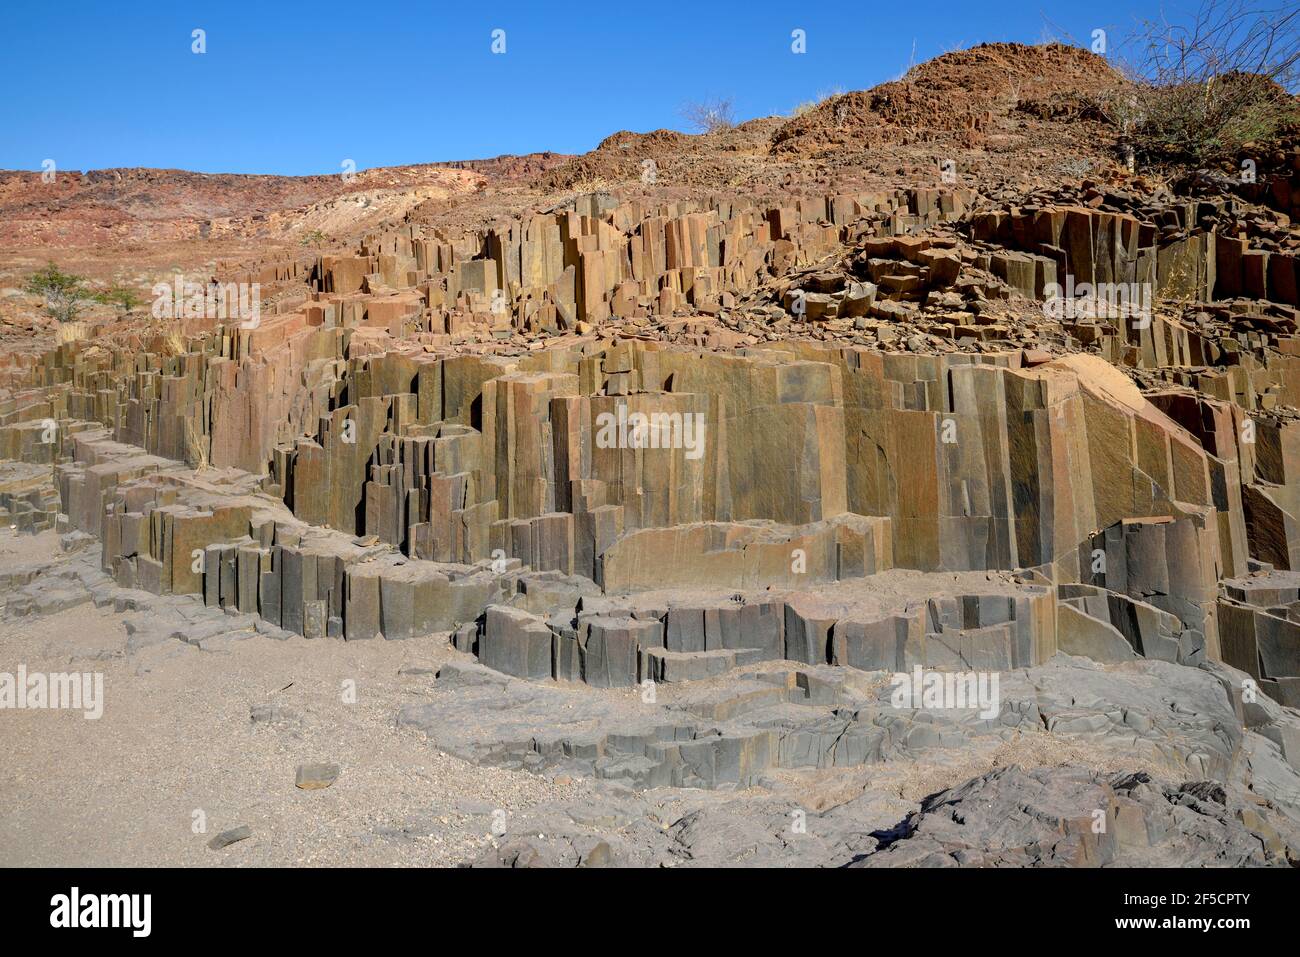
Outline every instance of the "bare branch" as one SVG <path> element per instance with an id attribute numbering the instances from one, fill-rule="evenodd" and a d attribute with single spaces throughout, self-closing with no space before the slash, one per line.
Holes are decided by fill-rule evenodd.
<path id="1" fill-rule="evenodd" d="M 693 128 L 702 133 L 712 133 L 735 127 L 733 104 L 729 97 L 686 104 L 681 111 L 682 116 Z"/>

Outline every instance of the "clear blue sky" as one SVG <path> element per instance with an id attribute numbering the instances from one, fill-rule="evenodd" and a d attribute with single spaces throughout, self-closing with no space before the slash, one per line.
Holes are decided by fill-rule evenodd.
<path id="1" fill-rule="evenodd" d="M 47 157 L 61 170 L 138 166 L 249 173 L 338 173 L 343 159 L 363 168 L 546 150 L 581 153 L 618 129 L 685 128 L 679 112 L 687 101 L 730 96 L 741 119 L 787 111 L 824 91 L 862 89 L 899 75 L 914 54 L 918 62 L 950 49 L 996 40 L 1031 42 L 1065 32 L 1086 46 L 1093 28 L 1109 28 L 1112 44 L 1140 17 L 1155 14 L 1158 0 L 1080 2 L 1051 0 L 907 0 L 840 2 L 618 0 L 559 2 L 344 2 L 133 0 L 3 0 L 0 17 L 0 168 L 39 170 Z M 806 30 L 807 53 L 791 53 L 791 31 Z M 206 54 L 190 52 L 195 28 L 206 30 Z M 505 30 L 506 53 L 491 53 L 494 29 Z"/>

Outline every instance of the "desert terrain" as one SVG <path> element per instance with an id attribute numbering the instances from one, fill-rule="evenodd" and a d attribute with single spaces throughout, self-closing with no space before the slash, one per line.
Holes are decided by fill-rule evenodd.
<path id="1" fill-rule="evenodd" d="M 992 43 L 940 55 L 875 88 L 828 95 L 788 115 L 710 122 L 697 132 L 616 130 L 586 154 L 535 153 L 301 177 L 154 170 L 0 171 L 0 750 L 0 866 L 949 867 L 1293 867 L 1300 861 L 1300 139 L 1296 96 L 1276 84 L 1251 93 L 1276 120 L 1262 136 L 1208 157 L 1157 155 L 1112 108 L 1134 94 L 1115 65 L 1077 45 Z M 101 694 L 53 707 L 56 675 Z"/>

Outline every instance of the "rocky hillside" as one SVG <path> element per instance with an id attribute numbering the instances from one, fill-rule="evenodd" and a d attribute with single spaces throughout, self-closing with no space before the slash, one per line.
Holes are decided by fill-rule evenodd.
<path id="1" fill-rule="evenodd" d="M 737 864 L 850 866 L 1294 866 L 1300 859 L 1300 205 L 1300 143 L 1289 134 L 1240 147 L 1258 176 L 1240 177 L 1235 155 L 1210 168 L 1125 167 L 1117 129 L 1086 104 L 1120 82 L 1102 59 L 1070 47 L 993 44 L 945 55 L 875 89 L 834 96 L 792 118 L 764 118 L 705 134 L 615 132 L 589 153 L 367 171 L 354 182 L 133 171 L 60 179 L 57 199 L 28 197 L 29 180 L 4 180 L 15 277 L 64 222 L 154 239 L 177 263 L 111 245 L 81 256 L 131 269 L 155 302 L 55 325 L 34 293 L 8 294 L 0 371 L 0 505 L 14 534 L 60 535 L 66 552 L 0 566 L 9 621 L 111 609 L 122 671 L 148 683 L 157 649 L 199 648 L 213 670 L 252 660 L 263 642 L 358 668 L 405 641 L 414 655 L 344 734 L 354 766 L 372 769 L 377 726 L 482 781 L 489 768 L 535 799 L 487 840 L 457 844 L 456 861 L 484 866 Z M 414 812 L 396 824 L 346 817 L 357 848 L 439 827 Z M 287 741 L 305 725 L 276 698 L 250 720 Z M 338 695 L 326 680 L 296 692 L 295 707 L 324 714 Z M 283 863 L 286 824 L 245 860 Z M 191 246 L 168 245 L 166 230 L 185 228 Z"/>

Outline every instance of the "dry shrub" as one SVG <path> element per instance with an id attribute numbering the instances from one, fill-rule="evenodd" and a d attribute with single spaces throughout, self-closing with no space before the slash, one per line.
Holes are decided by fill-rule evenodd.
<path id="1" fill-rule="evenodd" d="M 196 429 L 192 416 L 185 419 L 185 431 L 187 451 L 187 464 L 191 465 L 197 472 L 203 472 L 210 468 L 210 458 L 207 439 Z"/>
<path id="2" fill-rule="evenodd" d="M 1145 164 L 1201 167 L 1235 161 L 1246 144 L 1271 140 L 1297 119 L 1296 100 L 1289 92 L 1300 78 L 1300 6 L 1272 4 L 1267 0 L 1205 0 L 1188 22 L 1146 21 L 1125 45 L 1126 53 L 1117 63 L 1127 82 L 1096 97 L 1097 110 L 1120 130 L 1120 144 L 1133 158 Z"/>
<path id="3" fill-rule="evenodd" d="M 56 334 L 56 340 L 59 345 L 75 342 L 84 341 L 89 337 L 89 327 L 85 322 L 77 321 L 70 321 L 61 324 L 58 328 Z"/>
<path id="4" fill-rule="evenodd" d="M 731 129 L 736 125 L 733 102 L 729 97 L 689 103 L 682 108 L 681 113 L 684 119 L 697 131 L 703 133 L 713 133 Z"/>

